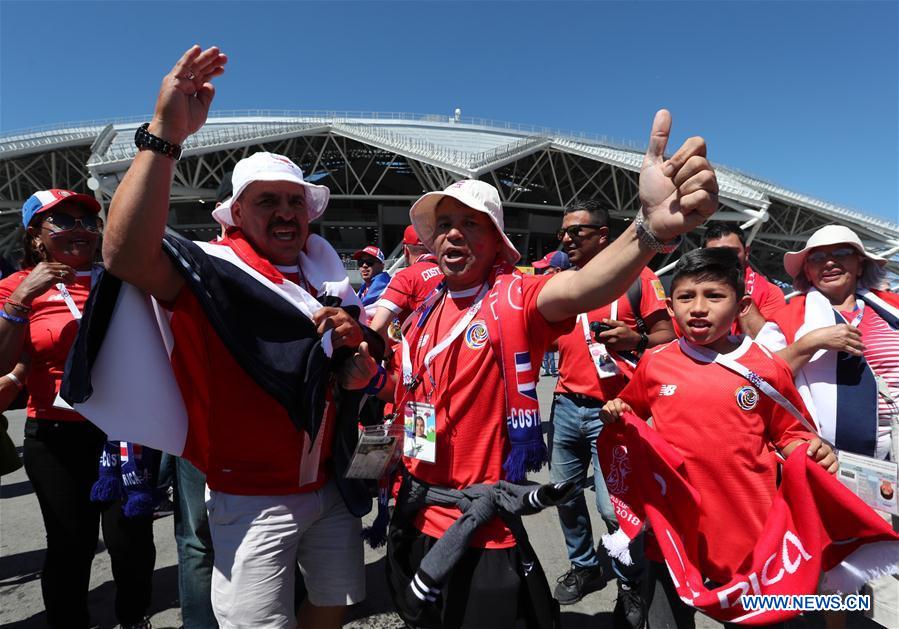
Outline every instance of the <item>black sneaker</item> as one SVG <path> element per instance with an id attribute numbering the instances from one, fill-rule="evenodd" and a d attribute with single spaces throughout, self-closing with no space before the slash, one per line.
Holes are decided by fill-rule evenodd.
<path id="1" fill-rule="evenodd" d="M 602 574 L 601 566 L 582 567 L 573 565 L 568 571 L 559 577 L 553 595 L 560 605 L 568 605 L 576 603 L 589 593 L 600 590 L 605 586 L 606 582 Z"/>
<path id="2" fill-rule="evenodd" d="M 638 583 L 624 583 L 618 581 L 618 595 L 612 618 L 614 629 L 643 629 L 646 623 L 646 604 Z"/>

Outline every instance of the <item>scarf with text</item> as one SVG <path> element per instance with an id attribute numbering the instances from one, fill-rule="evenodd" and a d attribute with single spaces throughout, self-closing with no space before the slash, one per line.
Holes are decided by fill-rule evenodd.
<path id="1" fill-rule="evenodd" d="M 503 380 L 507 430 L 511 446 L 503 466 L 507 481 L 515 482 L 524 481 L 528 471 L 538 471 L 546 461 L 547 452 L 543 436 L 536 386 L 543 349 L 540 350 L 538 360 L 532 358 L 521 302 L 521 273 L 508 263 L 498 263 L 494 267 L 486 283 L 491 287 L 483 299 L 483 309 L 490 313 L 483 317 L 487 326 L 489 338 L 500 365 Z M 404 326 L 404 342 L 414 347 L 418 346 L 425 322 L 447 290 L 444 280 L 407 320 Z M 411 376 L 411 372 L 404 375 L 404 380 Z"/>
<path id="2" fill-rule="evenodd" d="M 899 535 L 874 511 L 806 455 L 807 446 L 800 446 L 785 460 L 781 485 L 769 511 L 760 539 L 739 539 L 740 531 L 734 531 L 735 542 L 746 547 L 745 568 L 719 587 L 709 587 L 699 568 L 699 493 L 691 486 L 681 455 L 645 422 L 632 415 L 625 415 L 621 421 L 604 427 L 596 446 L 611 498 L 621 529 L 602 540 L 612 556 L 628 561 L 627 543 L 646 528 L 646 554 L 653 560 L 665 561 L 678 595 L 686 603 L 716 620 L 751 625 L 764 625 L 779 622 L 799 614 L 798 610 L 745 609 L 740 598 L 745 595 L 813 595 L 818 589 L 820 573 L 824 572 L 822 591 L 847 593 L 856 592 L 867 580 L 899 571 Z"/>

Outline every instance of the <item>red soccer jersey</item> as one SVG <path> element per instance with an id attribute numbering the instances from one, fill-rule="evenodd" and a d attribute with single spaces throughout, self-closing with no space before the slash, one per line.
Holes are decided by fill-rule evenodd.
<path id="1" fill-rule="evenodd" d="M 419 306 L 442 280 L 444 276 L 431 255 L 427 259 L 419 261 L 396 273 L 382 294 L 377 304 L 386 308 L 392 312 L 402 321 Z"/>
<path id="2" fill-rule="evenodd" d="M 429 484 L 460 489 L 476 483 L 492 483 L 504 478 L 502 464 L 510 448 L 506 424 L 506 413 L 500 356 L 494 349 L 495 339 L 489 339 L 484 317 L 492 316 L 482 309 L 459 337 L 433 360 L 430 371 L 436 383 L 435 391 L 426 371 L 422 377 L 422 384 L 405 400 L 433 403 L 436 413 L 436 459 L 433 464 L 404 456 L 404 463 L 414 476 Z M 475 299 L 478 289 L 445 295 L 427 319 L 420 338 L 425 344 L 410 348 L 413 373 L 417 373 L 424 357 L 462 317 Z M 537 295 L 548 277 L 524 276 L 522 282 L 523 317 L 532 356 L 540 356 L 553 338 L 570 327 L 571 321 L 555 324 L 548 323 L 536 308 Z M 438 539 L 460 515 L 459 510 L 429 506 L 418 514 L 414 524 L 424 533 Z M 471 541 L 472 547 L 503 548 L 516 545 L 512 534 L 499 518 L 494 518 L 490 523 L 478 529 Z M 400 370 L 395 398 L 400 401 L 405 393 Z"/>
<path id="3" fill-rule="evenodd" d="M 297 430 L 284 408 L 252 379 L 237 362 L 213 328 L 193 293 L 185 286 L 170 307 L 172 314 L 170 322 L 175 343 L 170 359 L 190 418 L 190 431 L 203 431 L 205 436 L 188 439 L 188 444 L 203 443 L 206 453 L 189 453 L 205 470 L 209 487 L 214 490 L 243 495 L 278 495 L 309 492 L 321 487 L 327 479 L 326 467 L 331 456 L 334 415 L 333 401 L 329 398 L 324 420 L 313 448 L 306 433 Z M 301 279 L 292 267 L 278 267 L 287 280 L 296 282 Z M 253 252 L 243 251 L 243 260 L 256 268 L 246 256 Z"/>
<path id="4" fill-rule="evenodd" d="M 640 362 L 633 378 L 620 395 L 642 419 L 652 417 L 653 427 L 683 455 L 690 483 L 700 494 L 700 569 L 708 578 L 724 583 L 737 571 L 759 537 L 776 492 L 776 464 L 768 449 L 771 443 L 781 448 L 798 439 L 809 440 L 814 437 L 782 407 L 751 385 L 745 378 L 718 364 L 704 362 L 688 355 L 690 346 L 683 338 L 648 352 Z M 744 337 L 742 345 L 727 355 L 765 379 L 811 420 L 793 383 L 791 371 L 783 360 Z"/>
<path id="5" fill-rule="evenodd" d="M 600 379 L 590 355 L 581 324 L 577 323 L 571 332 L 560 337 L 557 342 L 559 351 L 559 377 L 555 392 L 580 394 L 607 401 L 613 399 L 627 383 L 631 367 L 619 363 L 619 369 L 625 372 L 613 377 Z M 640 313 L 644 319 L 657 312 L 666 308 L 664 288 L 656 275 L 648 268 L 644 268 L 640 276 L 642 291 L 640 306 Z M 622 321 L 636 331 L 636 320 L 627 296 L 623 295 L 616 300 L 617 308 L 617 317 L 612 317 L 612 305 L 610 304 L 587 313 L 588 322 L 600 321 L 605 318 L 612 318 Z"/>
<path id="6" fill-rule="evenodd" d="M 78 332 L 78 324 L 60 292 L 53 287 L 33 300 L 23 350 L 31 356 L 31 365 L 27 381 L 29 396 L 26 416 L 33 418 L 66 421 L 85 421 L 81 415 L 73 411 L 56 408 L 52 405 L 59 391 L 67 356 Z M 91 271 L 78 272 L 75 283 L 66 287 L 79 311 L 84 309 L 91 286 Z M 14 273 L 0 282 L 0 303 L 10 296 L 30 273 L 32 268 Z"/>
<path id="7" fill-rule="evenodd" d="M 765 278 L 762 274 L 755 271 L 747 266 L 745 270 L 745 291 L 752 299 L 765 319 L 770 320 L 771 316 L 786 305 L 785 297 L 783 291 L 778 287 Z"/>

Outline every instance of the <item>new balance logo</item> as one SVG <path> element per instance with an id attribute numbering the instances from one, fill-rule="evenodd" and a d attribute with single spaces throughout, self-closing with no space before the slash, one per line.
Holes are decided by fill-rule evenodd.
<path id="1" fill-rule="evenodd" d="M 666 384 L 661 386 L 659 392 L 659 396 L 673 396 L 675 393 L 678 385 Z"/>

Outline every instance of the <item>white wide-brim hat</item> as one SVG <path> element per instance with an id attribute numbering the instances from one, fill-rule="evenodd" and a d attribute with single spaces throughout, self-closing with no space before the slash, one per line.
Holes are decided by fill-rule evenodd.
<path id="1" fill-rule="evenodd" d="M 783 264 L 786 271 L 791 277 L 796 278 L 801 274 L 806 257 L 814 248 L 839 244 L 848 244 L 857 249 L 859 253 L 880 266 L 884 266 L 887 261 L 883 258 L 867 251 L 857 234 L 847 227 L 840 225 L 827 225 L 814 232 L 809 238 L 804 248 L 798 251 L 792 251 L 784 254 Z"/>
<path id="2" fill-rule="evenodd" d="M 513 265 L 520 260 L 521 255 L 504 232 L 504 223 L 503 212 L 498 192 L 494 186 L 480 180 L 462 180 L 452 184 L 442 191 L 429 192 L 418 199 L 410 209 L 410 220 L 422 242 L 433 252 L 434 251 L 435 219 L 436 207 L 442 198 L 450 197 L 475 210 L 487 214 L 497 229 L 502 239 L 502 258 Z"/>
<path id="3" fill-rule="evenodd" d="M 310 222 L 321 216 L 327 207 L 330 195 L 329 189 L 325 186 L 313 184 L 304 180 L 302 170 L 290 159 L 281 155 L 265 152 L 258 152 L 241 160 L 235 165 L 232 175 L 233 195 L 213 211 L 212 216 L 218 223 L 227 227 L 234 226 L 231 208 L 233 203 L 250 184 L 259 181 L 285 181 L 304 186 L 307 211 Z"/>

